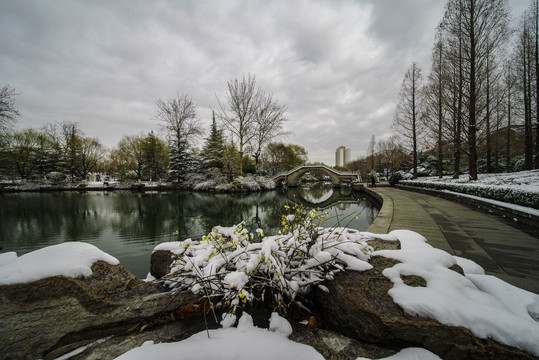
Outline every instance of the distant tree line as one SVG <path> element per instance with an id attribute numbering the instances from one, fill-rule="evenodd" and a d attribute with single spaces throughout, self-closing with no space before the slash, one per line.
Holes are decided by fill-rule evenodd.
<path id="1" fill-rule="evenodd" d="M 269 175 L 288 170 L 307 161 L 307 152 L 301 146 L 279 142 L 288 134 L 284 129 L 286 106 L 281 104 L 271 95 L 256 86 L 255 77 L 250 76 L 228 82 L 228 91 L 223 100 L 217 100 L 219 106 L 212 113 L 211 126 L 207 135 L 198 113 L 198 107 L 188 95 L 178 95 L 174 98 L 157 100 L 155 119 L 159 122 L 158 131 L 124 136 L 113 149 L 107 149 L 95 138 L 86 137 L 78 124 L 73 122 L 48 124 L 39 129 L 16 130 L 14 124 L 21 115 L 15 107 L 16 90 L 5 85 L 0 92 L 0 176 L 10 179 L 31 179 L 42 180 L 46 178 L 67 179 L 71 181 L 86 179 L 90 173 L 106 174 L 125 180 L 164 180 L 182 182 L 189 173 L 210 173 L 226 177 L 230 181 L 238 176 L 251 173 Z"/>

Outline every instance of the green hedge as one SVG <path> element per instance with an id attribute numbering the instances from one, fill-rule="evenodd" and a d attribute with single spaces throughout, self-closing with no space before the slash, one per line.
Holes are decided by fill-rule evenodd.
<path id="1" fill-rule="evenodd" d="M 447 190 L 460 193 L 481 197 L 505 202 L 539 209 L 539 195 L 536 193 L 512 188 L 494 187 L 486 185 L 457 184 L 424 182 L 418 181 L 400 180 L 399 184 L 416 187 L 438 190 Z"/>

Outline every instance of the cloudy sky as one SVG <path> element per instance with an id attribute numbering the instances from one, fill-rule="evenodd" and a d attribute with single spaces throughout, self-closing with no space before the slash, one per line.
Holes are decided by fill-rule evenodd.
<path id="1" fill-rule="evenodd" d="M 114 147 L 123 136 L 158 130 L 155 101 L 186 94 L 199 106 L 199 116 L 208 127 L 211 120 L 211 109 L 217 107 L 216 98 L 224 98 L 228 81 L 254 74 L 258 85 L 288 107 L 286 128 L 293 133 L 285 141 L 306 147 L 310 161 L 321 161 L 334 166 L 334 150 L 341 145 L 351 148 L 354 159 L 365 154 L 371 135 L 381 138 L 389 136 L 397 96 L 402 79 L 412 61 L 418 62 L 426 74 L 430 68 L 430 54 L 435 28 L 441 18 L 445 0 L 314 0 L 306 1 L 272 0 L 146 1 L 0 0 L 0 87 L 8 84 L 17 90 L 16 104 L 22 115 L 18 123 L 19 128 L 38 128 L 48 123 L 66 121 L 79 123 L 86 136 L 97 137 L 107 147 Z M 517 20 L 527 7 L 529 0 L 509 0 L 513 15 Z"/>

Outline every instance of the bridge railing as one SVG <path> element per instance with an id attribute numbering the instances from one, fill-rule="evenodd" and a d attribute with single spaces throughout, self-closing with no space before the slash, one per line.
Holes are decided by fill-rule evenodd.
<path id="1" fill-rule="evenodd" d="M 324 169 L 330 172 L 334 173 L 339 176 L 352 176 L 359 175 L 360 177 L 360 172 L 353 172 L 347 171 L 349 172 L 339 171 L 334 169 L 326 165 L 301 165 L 299 166 L 286 172 L 280 173 L 274 176 L 273 175 L 273 179 L 277 179 L 280 177 L 285 176 L 289 176 L 294 173 L 300 171 L 307 169 L 314 169 L 312 170 L 320 169 Z"/>

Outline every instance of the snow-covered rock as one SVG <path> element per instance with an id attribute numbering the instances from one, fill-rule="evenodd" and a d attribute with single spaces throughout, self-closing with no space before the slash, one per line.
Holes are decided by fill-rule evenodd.
<path id="1" fill-rule="evenodd" d="M 66 242 L 37 250 L 23 255 L 19 257 L 12 256 L 10 261 L 0 261 L 0 285 L 6 285 L 30 282 L 54 276 L 64 276 L 72 278 L 85 277 L 89 277 L 92 273 L 91 266 L 97 261 L 103 261 L 115 266 L 120 263 L 117 259 L 90 244 L 81 242 Z"/>
<path id="2" fill-rule="evenodd" d="M 0 320 L 2 324 L 0 331 L 2 358 L 10 359 L 29 359 L 42 358 L 49 353 L 60 355 L 71 350 L 74 345 L 81 342 L 96 340 L 106 334 L 114 334 L 143 320 L 173 309 L 194 299 L 190 294 L 183 295 L 164 292 L 162 288 L 156 285 L 144 282 L 130 273 L 111 256 L 88 244 L 80 243 L 67 243 L 49 247 L 17 257 L 12 252 L 0 257 Z"/>
<path id="3" fill-rule="evenodd" d="M 315 290 L 315 302 L 320 311 L 322 322 L 327 328 L 362 341 L 380 344 L 419 344 L 445 359 L 507 358 L 516 359 L 530 359 L 539 356 L 539 324 L 532 315 L 539 312 L 539 296 L 511 286 L 498 279 L 481 274 L 481 268 L 468 261 L 463 261 L 429 245 L 422 236 L 408 231 L 397 231 L 390 233 L 400 238 L 402 249 L 388 249 L 375 251 L 369 262 L 374 268 L 361 272 L 346 271 L 336 274 L 334 280 L 325 283 L 329 292 Z M 464 264 L 464 272 L 456 263 Z"/>

